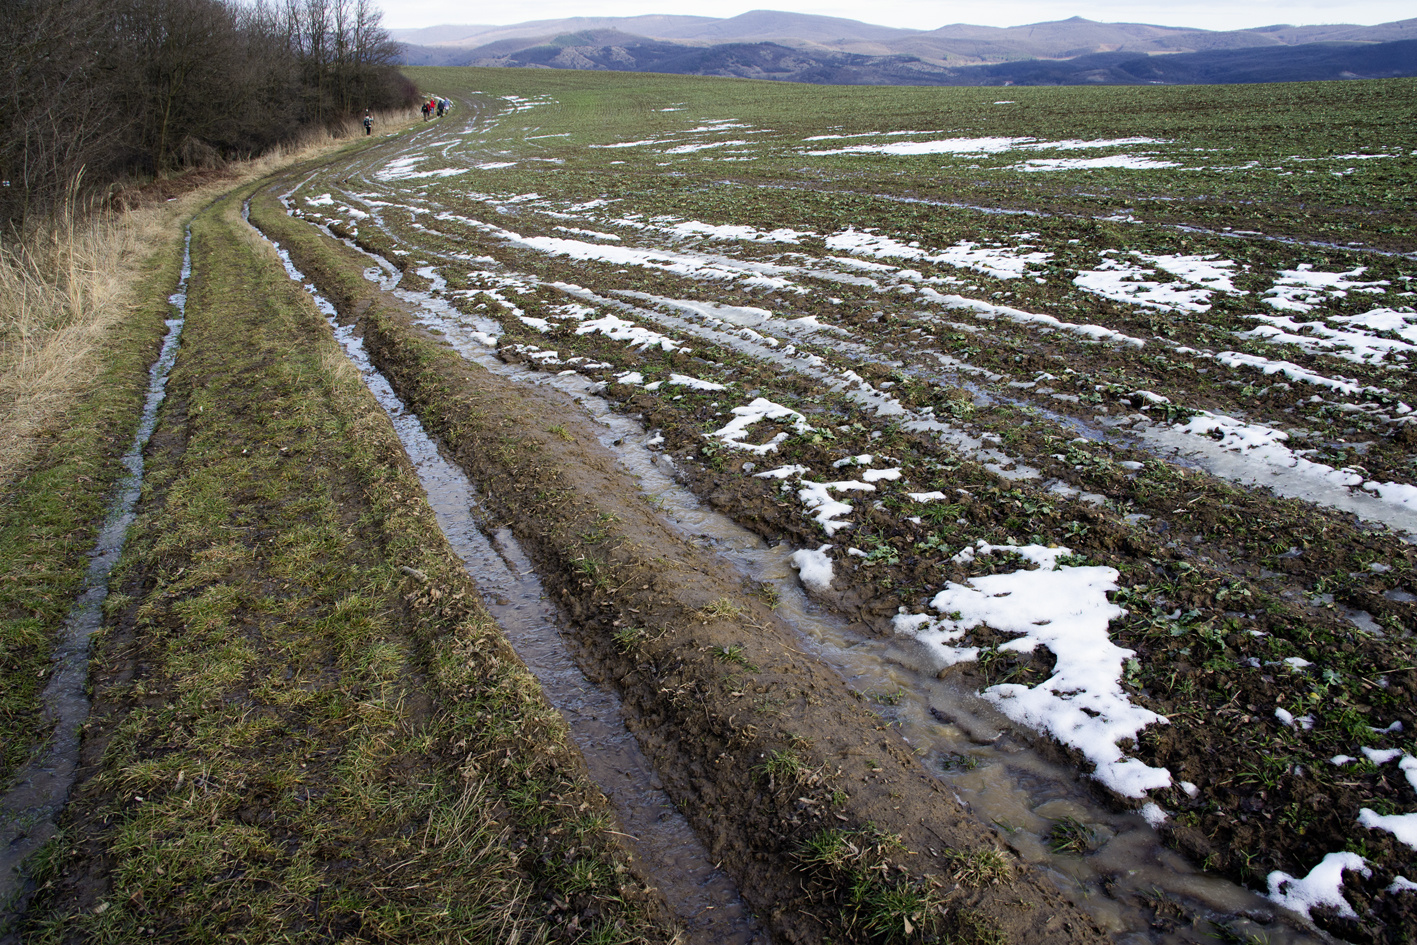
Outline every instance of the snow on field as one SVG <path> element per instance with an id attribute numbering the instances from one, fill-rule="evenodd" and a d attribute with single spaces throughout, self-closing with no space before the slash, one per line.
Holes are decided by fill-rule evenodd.
<path id="1" fill-rule="evenodd" d="M 1191 459 L 1199 461 L 1213 474 L 1245 484 L 1265 486 L 1282 495 L 1309 500 L 1330 507 L 1348 510 L 1364 519 L 1382 522 L 1392 527 L 1417 534 L 1417 487 L 1401 483 L 1373 481 L 1353 468 L 1338 469 L 1311 460 L 1285 445 L 1289 434 L 1271 427 L 1201 410 L 1188 421 L 1167 425 L 1144 425 L 1135 432 L 1155 448 L 1174 447 Z M 1142 396 L 1156 397 L 1148 392 L 1136 392 Z"/>
<path id="2" fill-rule="evenodd" d="M 985 246 L 971 241 L 962 241 L 946 249 L 930 251 L 920 248 L 918 243 L 904 243 L 868 230 L 864 231 L 849 228 L 826 238 L 826 245 L 829 250 L 879 258 L 893 258 L 946 264 L 954 267 L 971 269 L 1001 279 L 1014 279 L 1024 276 L 1031 264 L 1042 265 L 1052 258 L 1052 253 L 1038 251 L 1028 252 L 1030 247 Z"/>
<path id="3" fill-rule="evenodd" d="M 660 139 L 645 139 L 635 141 L 608 143 L 610 144 L 594 144 L 588 145 L 589 148 L 596 149 L 621 149 L 626 148 L 650 146 L 663 143 Z"/>
<path id="4" fill-rule="evenodd" d="M 465 168 L 441 168 L 419 171 L 414 169 L 425 160 L 423 156 L 416 155 L 390 161 L 374 174 L 374 178 L 387 183 L 426 178 L 447 178 L 465 173 Z"/>
<path id="5" fill-rule="evenodd" d="M 1295 270 L 1283 270 L 1272 288 L 1265 293 L 1265 304 L 1282 311 L 1308 312 L 1332 298 L 1344 298 L 1352 291 L 1382 294 L 1388 285 L 1386 281 L 1364 282 L 1356 279 L 1366 271 L 1362 266 L 1347 272 L 1333 273 L 1314 270 L 1311 264 L 1300 264 Z"/>
<path id="6" fill-rule="evenodd" d="M 819 592 L 827 591 L 830 587 L 833 574 L 832 563 L 828 554 L 833 546 L 825 543 L 816 550 L 804 549 L 795 552 L 789 559 L 791 565 L 798 570 L 800 579 L 804 586 Z"/>
<path id="7" fill-rule="evenodd" d="M 1370 829 L 1383 830 L 1393 834 L 1400 842 L 1417 850 L 1417 813 L 1412 813 L 1393 815 L 1380 815 L 1367 807 L 1360 810 L 1359 824 Z"/>
<path id="8" fill-rule="evenodd" d="M 666 382 L 673 386 L 683 386 L 692 389 L 707 391 L 723 391 L 728 389 L 726 385 L 672 372 Z"/>
<path id="9" fill-rule="evenodd" d="M 1277 904 L 1308 917 L 1313 908 L 1331 907 L 1344 917 L 1357 918 L 1356 914 L 1342 894 L 1343 871 L 1353 871 L 1369 877 L 1371 872 L 1362 856 L 1349 852 L 1331 852 L 1303 878 L 1299 879 L 1281 871 L 1273 871 L 1268 877 L 1269 898 Z"/>
<path id="10" fill-rule="evenodd" d="M 668 154 L 680 154 L 693 153 L 705 150 L 723 147 L 748 144 L 747 140 L 731 140 L 727 141 L 707 142 L 680 145 L 667 149 L 661 153 Z"/>
<path id="11" fill-rule="evenodd" d="M 1384 308 L 1378 308 L 1363 314 L 1333 317 L 1333 321 L 1374 332 L 1388 331 L 1417 346 L 1417 313 L 1408 308 L 1400 311 Z"/>
<path id="12" fill-rule="evenodd" d="M 855 509 L 852 505 L 833 496 L 831 492 L 877 492 L 876 483 L 894 481 L 901 478 L 902 472 L 899 467 L 862 469 L 860 480 L 816 481 L 806 478 L 812 472 L 806 466 L 790 465 L 754 474 L 757 478 L 781 480 L 781 491 L 787 494 L 795 490 L 807 516 L 817 522 L 829 538 L 842 529 L 851 527 L 852 523 L 842 519 Z M 868 454 L 845 458 L 833 464 L 835 468 L 870 466 L 879 459 Z M 746 411 L 746 408 L 735 408 L 735 412 Z M 796 487 L 788 480 L 796 480 Z"/>
<path id="13" fill-rule="evenodd" d="M 862 144 L 827 150 L 810 150 L 802 153 L 814 156 L 849 154 L 917 155 L 950 154 L 980 155 L 1000 153 L 1017 150 L 1075 150 L 1164 143 L 1155 139 L 1133 138 L 1086 141 L 1080 140 L 1042 141 L 1029 137 L 981 137 L 977 138 L 944 138 L 931 141 L 900 141 L 881 144 Z M 1155 162 L 1127 155 L 1090 159 L 1031 159 L 1028 164 L 1056 163 L 1064 167 L 1076 162 L 1078 166 L 1117 166 L 1172 167 L 1176 164 Z M 912 135 L 920 132 L 898 132 L 863 135 L 817 136 L 803 139 L 807 141 L 816 141 L 855 137 Z"/>
<path id="14" fill-rule="evenodd" d="M 752 428 L 761 421 L 784 421 L 790 424 L 794 433 L 805 434 L 813 430 L 803 414 L 759 396 L 748 405 L 731 408 L 735 418 L 721 429 L 704 435 L 709 438 L 719 440 L 723 445 L 763 455 L 776 450 L 777 446 L 788 438 L 789 434 L 781 430 L 765 443 L 757 444 L 745 442 Z"/>
<path id="15" fill-rule="evenodd" d="M 985 320 L 1001 317 L 1023 324 L 1029 324 L 1062 330 L 1100 341 L 1109 341 L 1141 347 L 1146 343 L 1142 340 L 1099 325 L 1065 322 L 1053 316 L 985 302 L 953 294 L 942 294 L 927 289 L 921 291 L 921 297 L 952 309 L 965 309 Z"/>
<path id="16" fill-rule="evenodd" d="M 1209 310 L 1212 294 L 1217 291 L 1236 292 L 1230 279 L 1235 263 L 1212 256 L 1160 256 L 1131 251 L 1127 255 L 1155 267 L 1140 266 L 1119 258 L 1120 251 L 1104 250 L 1104 258 L 1097 269 L 1080 271 L 1073 283 L 1083 289 L 1113 300 L 1173 311 L 1205 312 Z M 1153 278 L 1160 269 L 1181 281 L 1160 281 Z"/>
<path id="17" fill-rule="evenodd" d="M 806 151 L 806 155 L 819 156 L 873 153 L 891 155 L 974 154 L 996 153 L 1011 150 L 1023 144 L 1031 142 L 1032 138 L 984 137 L 980 138 L 959 138 L 920 142 L 895 142 L 883 144 L 870 144 L 854 145 L 839 149 Z"/>
<path id="18" fill-rule="evenodd" d="M 1166 718 L 1132 703 L 1121 686 L 1123 671 L 1135 652 L 1114 645 L 1108 635 L 1109 622 L 1124 612 L 1107 598 L 1107 592 L 1117 590 L 1118 571 L 1110 567 L 1061 565 L 1058 559 L 1071 553 L 1070 548 L 1035 546 L 992 546 L 982 541 L 964 549 L 954 559 L 966 565 L 980 555 L 1011 552 L 1034 564 L 1036 568 L 970 578 L 966 586 L 951 582 L 931 600 L 930 606 L 943 617 L 903 613 L 894 619 L 895 630 L 924 642 L 945 666 L 978 658 L 978 648 L 955 646 L 971 629 L 984 625 L 1013 637 L 998 649 L 1027 655 L 1041 645 L 1051 651 L 1055 660 L 1052 677 L 1035 687 L 1009 683 L 989 687 L 982 694 L 1015 722 L 1051 734 L 1064 744 L 1077 749 L 1097 767 L 1093 776 L 1117 793 L 1134 799 L 1171 784 L 1170 772 L 1124 756 L 1118 743 L 1134 738 L 1147 725 L 1168 723 Z"/>
<path id="19" fill-rule="evenodd" d="M 1157 145 L 1170 143 L 1164 140 L 1138 136 L 1116 139 L 1081 140 L 1077 139 L 1038 142 L 1024 146 L 1028 149 L 1039 150 L 1080 150 L 1113 147 L 1128 147 L 1138 145 Z"/>
<path id="20" fill-rule="evenodd" d="M 1350 396 L 1369 390 L 1379 393 L 1389 393 L 1379 389 L 1365 386 L 1352 379 L 1325 376 L 1287 361 L 1277 361 L 1262 357 L 1233 351 L 1222 351 L 1215 356 L 1216 360 L 1230 367 L 1246 367 L 1258 370 L 1267 375 L 1280 374 L 1292 380 L 1329 388 Z"/>
<path id="21" fill-rule="evenodd" d="M 645 268 L 692 279 L 730 281 L 740 286 L 807 294 L 813 282 L 876 286 L 880 291 L 906 293 L 921 304 L 915 317 L 928 320 L 933 312 L 965 310 L 981 321 L 1002 318 L 1043 330 L 1062 330 L 1100 341 L 1142 346 L 1147 342 L 1100 325 L 1065 322 L 1051 315 L 939 290 L 942 284 L 968 289 L 964 279 L 891 266 L 889 262 L 927 262 L 1005 280 L 1042 277 L 1058 255 L 1035 243 L 1036 234 L 1021 232 L 1009 241 L 963 240 L 949 247 L 929 247 L 864 228 L 849 227 L 831 235 L 657 216 L 646 218 L 622 211 L 608 224 L 661 234 L 681 244 L 674 249 L 627 245 L 620 233 L 564 228 L 555 236 L 527 236 L 467 217 L 435 213 L 433 219 L 476 229 L 514 247 L 590 263 Z M 1327 467 L 1289 449 L 1279 430 L 1204 413 L 1189 423 L 1135 431 L 1151 448 L 1176 449 L 1220 475 L 1357 512 L 1362 517 L 1417 532 L 1417 487 L 1372 480 L 1357 471 Z M 1292 316 L 1353 293 L 1382 292 L 1388 283 L 1362 279 L 1364 268 L 1324 273 L 1300 264 L 1280 272 L 1262 302 L 1283 314 L 1252 314 L 1256 327 L 1236 335 L 1370 364 L 1406 362 L 1417 349 L 1417 312 L 1384 307 L 1355 315 L 1327 315 L 1303 322 Z M 1096 268 L 1080 271 L 1074 281 L 1079 288 L 1128 304 L 1184 313 L 1208 311 L 1216 293 L 1238 293 L 1234 281 L 1241 267 L 1219 256 L 1105 250 Z M 701 301 L 643 297 L 657 309 L 636 313 L 663 321 L 666 308 L 692 314 L 724 344 L 734 337 L 753 354 L 797 367 L 822 367 L 819 358 L 781 339 L 795 331 L 833 331 L 845 339 L 853 337 L 821 315 L 793 319 L 784 307 L 721 306 Z M 884 134 L 845 150 L 890 153 L 1036 151 L 1069 151 L 1166 143 L 1147 139 L 1049 142 L 1010 138 L 948 139 L 939 132 L 897 132 L 930 140 L 883 142 Z M 1316 386 L 1348 399 L 1378 394 L 1373 404 L 1340 406 L 1372 412 L 1391 400 L 1386 390 L 1291 361 L 1242 351 L 1198 352 L 1234 370 L 1250 370 Z M 692 251 L 692 241 L 794 246 L 821 237 L 834 255 L 814 259 L 800 252 L 762 259 Z M 628 314 L 583 320 L 582 333 L 596 331 L 634 346 L 674 344 L 670 335 L 635 325 Z M 592 214 L 624 201 L 601 199 L 556 208 L 539 194 L 467 194 L 495 206 L 532 205 L 553 215 Z M 901 412 L 898 402 L 867 385 L 832 379 L 831 384 L 879 413 Z M 418 156 L 406 156 L 373 173 L 387 182 L 424 175 Z M 702 123 L 676 135 L 731 133 L 735 122 Z M 325 193 L 306 199 L 306 205 L 341 214 L 333 195 Z M 621 143 L 665 146 L 674 143 L 662 136 L 652 141 Z M 1401 403 L 1387 412 L 1405 415 L 1411 409 Z M 905 423 L 929 423 L 929 418 L 909 416 Z M 520 317 L 513 301 L 494 291 Z"/>
<path id="22" fill-rule="evenodd" d="M 766 232 L 749 226 L 735 225 L 712 225 L 696 221 L 686 221 L 673 224 L 667 229 L 671 235 L 679 237 L 703 237 L 713 239 L 768 243 L 799 244 L 803 237 L 815 235 L 786 228 L 781 228 Z"/>
<path id="23" fill-rule="evenodd" d="M 1182 166 L 1176 162 L 1160 160 L 1143 156 L 1122 154 L 1091 158 L 1044 158 L 1030 159 L 1009 169 L 1027 172 L 1109 169 L 1124 169 L 1145 170 L 1170 168 Z"/>
<path id="24" fill-rule="evenodd" d="M 637 324 L 607 313 L 598 318 L 583 321 L 576 329 L 576 334 L 581 335 L 592 333 L 600 333 L 613 340 L 625 342 L 633 349 L 640 350 L 655 348 L 668 352 L 687 350 L 669 337 L 645 328 Z"/>
<path id="25" fill-rule="evenodd" d="M 1274 343 L 1292 344 L 1309 353 L 1329 353 L 1360 364 L 1382 364 L 1390 357 L 1395 362 L 1405 362 L 1417 352 L 1417 313 L 1380 308 L 1362 314 L 1346 316 L 1330 316 L 1327 321 L 1296 321 L 1292 316 L 1255 314 L 1247 316 L 1262 323 L 1249 331 L 1237 333 L 1237 337 L 1262 339 Z M 1395 332 L 1403 341 L 1383 337 L 1379 332 Z M 1346 327 L 1335 328 L 1329 322 L 1337 323 Z"/>
<path id="26" fill-rule="evenodd" d="M 441 221 L 458 223 L 501 239 L 508 245 L 522 247 L 553 256 L 562 256 L 573 260 L 645 267 L 693 278 L 738 280 L 747 285 L 801 292 L 806 292 L 783 277 L 796 272 L 793 268 L 767 263 L 620 245 L 609 245 L 559 237 L 541 236 L 529 237 L 465 216 L 441 212 L 436 218 Z"/>
<path id="27" fill-rule="evenodd" d="M 854 510 L 853 504 L 835 498 L 831 493 L 835 491 L 847 492 L 854 491 L 875 492 L 877 487 L 868 483 L 855 480 L 847 480 L 828 482 L 816 482 L 800 478 L 797 495 L 811 518 L 820 525 L 829 538 L 839 530 L 850 527 L 851 523 L 842 519 Z M 783 483 L 784 492 L 790 488 L 790 484 Z"/>

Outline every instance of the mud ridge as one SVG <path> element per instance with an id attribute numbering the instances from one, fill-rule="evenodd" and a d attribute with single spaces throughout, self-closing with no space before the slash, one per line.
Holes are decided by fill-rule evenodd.
<path id="1" fill-rule="evenodd" d="M 743 579 L 666 527 L 594 434 L 591 423 L 569 398 L 542 390 L 532 394 L 465 361 L 411 323 L 410 312 L 354 274 L 365 265 L 331 240 L 303 238 L 269 197 L 253 204 L 253 221 L 282 244 L 347 319 L 357 318 L 370 356 L 406 403 L 484 490 L 484 502 L 516 535 L 572 621 L 581 646 L 594 662 L 587 674 L 612 681 L 668 792 L 780 942 L 819 942 L 861 932 L 844 877 L 812 865 L 803 850 L 826 831 L 883 839 L 891 854 L 873 865 L 882 882 L 925 889 L 945 907 L 943 932 L 970 941 L 1001 935 L 1008 940 L 1101 941 L 1103 932 L 1037 871 L 1012 862 L 1008 881 L 970 886 L 958 864 L 969 854 L 998 850 L 990 832 L 923 770 L 909 748 L 830 671 L 797 650 L 795 635 Z"/>

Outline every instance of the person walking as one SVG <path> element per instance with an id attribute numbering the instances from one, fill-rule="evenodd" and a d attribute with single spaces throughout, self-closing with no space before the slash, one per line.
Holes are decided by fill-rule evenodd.
<path id="1" fill-rule="evenodd" d="M 365 131 L 367 136 L 372 134 L 372 112 L 367 109 L 362 120 Z"/>

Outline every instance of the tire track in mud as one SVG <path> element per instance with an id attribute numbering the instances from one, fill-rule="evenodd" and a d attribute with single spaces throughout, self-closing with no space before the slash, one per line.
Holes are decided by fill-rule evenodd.
<path id="1" fill-rule="evenodd" d="M 143 484 L 144 452 L 157 424 L 157 412 L 164 399 L 168 377 L 177 356 L 185 317 L 188 283 L 191 273 L 191 226 L 184 233 L 182 261 L 177 289 L 167 298 L 173 317 L 165 320 L 167 330 L 157 357 L 149 367 L 147 395 L 129 447 L 121 462 L 127 473 L 116 483 L 85 572 L 83 589 L 64 624 L 63 636 L 53 655 L 54 668 L 42 697 L 45 719 L 52 724 L 52 737 L 44 753 L 14 775 L 10 788 L 0 800 L 0 909 L 0 931 L 23 914 L 34 886 L 27 872 L 26 860 L 57 835 L 59 820 L 78 773 L 81 731 L 89 715 L 89 656 L 92 636 L 100 629 L 111 574 L 121 554 Z"/>
<path id="2" fill-rule="evenodd" d="M 423 485 L 443 533 L 483 595 L 484 603 L 557 710 L 565 717 L 593 779 L 610 798 L 647 881 L 654 884 L 685 928 L 690 943 L 737 945 L 765 945 L 767 940 L 731 881 L 715 867 L 682 816 L 664 794 L 651 767 L 625 726 L 624 711 L 612 690 L 589 682 L 568 653 L 561 626 L 563 622 L 508 528 L 487 536 L 476 518 L 479 504 L 475 487 L 457 465 L 445 459 L 416 416 L 409 412 L 370 360 L 352 325 L 339 326 L 333 309 L 316 293 L 327 313 L 336 338 L 388 416 Z M 292 279 L 312 289 L 284 251 L 277 248 Z"/>
<path id="3" fill-rule="evenodd" d="M 1157 505 L 1145 508 L 1147 514 L 1135 516 L 1139 521 L 1132 524 L 1138 533 L 1146 536 L 1143 545 L 1156 547 L 1149 554 L 1164 562 L 1173 558 L 1181 562 L 1183 575 L 1186 553 L 1162 550 L 1162 545 L 1169 549 L 1176 547 L 1176 543 L 1184 539 L 1191 540 L 1203 539 L 1211 541 L 1223 540 L 1223 532 L 1217 532 L 1211 524 L 1198 529 L 1187 519 L 1194 519 L 1189 510 L 1198 509 L 1202 511 L 1204 521 L 1224 520 L 1227 514 L 1221 511 L 1236 502 L 1237 496 L 1233 490 L 1222 489 L 1216 490 L 1203 481 L 1191 481 L 1185 484 L 1191 488 L 1200 488 L 1200 495 L 1189 491 L 1180 496 L 1180 502 L 1168 501 L 1164 511 Z M 1252 581 L 1261 586 L 1269 586 L 1289 596 L 1296 586 L 1303 586 L 1286 575 L 1276 580 L 1272 572 L 1266 573 L 1267 569 L 1253 567 L 1239 550 L 1226 547 L 1216 557 L 1205 559 L 1204 563 L 1207 567 L 1206 580 Z M 1092 467 L 1084 464 L 1092 460 L 1083 450 L 1077 451 L 1082 465 L 1074 465 L 1073 448 L 1069 446 L 1067 468 L 1061 466 L 1062 456 L 1055 457 L 1040 464 L 1048 476 L 1053 477 L 1067 489 L 1070 481 L 1075 482 L 1084 490 L 1093 489 L 1092 498 L 1099 501 L 1117 496 L 1115 485 L 1109 484 L 1100 488 L 1095 478 L 1090 478 Z M 403 238 L 395 227 L 386 226 L 381 220 L 380 227 L 401 249 L 401 265 L 406 265 L 411 273 L 416 269 L 423 275 L 431 275 L 435 282 L 440 278 L 436 271 L 448 262 L 458 258 L 466 258 L 466 254 L 447 256 L 447 250 L 438 248 L 434 245 L 424 245 L 402 242 Z M 670 446 L 682 460 L 691 453 L 697 453 L 697 447 L 692 446 L 697 437 L 696 432 L 679 430 L 676 437 L 671 437 Z M 1309 530 L 1315 518 L 1307 513 L 1293 514 L 1286 505 L 1281 520 L 1296 532 Z M 708 490 L 720 490 L 726 498 L 734 495 L 735 489 L 725 487 L 725 480 L 695 471 L 691 462 L 685 469 L 700 478 Z M 1194 832 L 1187 828 L 1174 831 L 1173 838 L 1190 837 L 1182 842 L 1183 847 L 1199 859 L 1205 859 L 1209 854 L 1206 846 L 1194 844 Z M 1244 500 L 1248 515 L 1258 521 L 1272 512 L 1273 506 L 1267 506 L 1265 500 L 1245 495 Z M 1033 454 L 1041 457 L 1050 452 L 1051 443 L 1047 442 L 1048 437 L 1036 437 L 1025 449 L 1012 451 L 1016 454 L 1029 455 L 1030 447 Z M 519 197 L 504 204 L 484 196 L 477 199 L 487 199 L 490 205 L 498 207 L 500 212 L 514 216 L 523 212 L 519 205 L 523 199 Z M 654 415 L 656 422 L 665 421 L 666 426 L 682 422 L 685 418 L 682 412 L 676 418 L 674 410 L 658 409 Z M 516 307 L 514 294 L 494 291 L 494 295 L 515 314 L 520 314 Z M 1385 621 L 1390 621 L 1393 608 L 1390 604 L 1383 604 L 1370 597 L 1366 600 L 1374 600 L 1372 612 L 1383 614 Z M 418 213 L 425 213 L 434 208 L 431 200 L 414 198 L 412 194 L 405 194 L 411 199 L 411 204 L 419 207 Z M 543 285 L 558 292 L 565 292 L 565 284 L 553 285 L 533 276 L 523 281 L 534 286 Z M 1010 458 L 995 451 L 993 472 L 1006 468 Z M 630 409 L 646 409 L 646 398 L 629 398 L 624 401 Z M 1134 452 L 1130 454 L 1123 452 L 1117 458 L 1135 466 L 1141 466 L 1140 457 Z M 990 382 L 994 386 L 1008 380 L 1009 371 L 1005 369 L 994 375 Z M 1135 434 L 1108 423 L 1110 428 L 1117 431 L 1115 435 L 1128 440 Z M 1092 528 L 1099 524 L 1097 515 L 1088 513 L 1080 517 Z M 1326 520 L 1319 527 L 1326 538 L 1331 533 L 1332 524 Z M 663 321 L 662 314 L 640 311 L 654 321 Z M 359 194 L 345 193 L 346 198 L 357 204 L 362 198 Z M 813 349 L 824 355 L 829 354 L 831 345 L 823 345 Z M 597 353 L 593 345 L 584 349 L 593 361 Z M 1105 537 L 1110 543 L 1118 537 L 1110 527 Z M 1247 694 L 1252 702 L 1264 701 L 1252 692 Z M 1039 395 L 1049 392 L 1040 382 L 1036 382 L 1034 386 L 1040 387 Z M 1303 619 L 1310 619 L 1306 608 L 1295 607 L 1295 611 L 1304 610 Z M 1145 414 L 1138 413 L 1133 415 L 1134 420 L 1145 420 Z M 420 224 L 417 228 L 429 235 L 432 231 Z M 1151 662 L 1149 652 L 1143 655 L 1143 663 Z M 1155 523 L 1140 525 L 1148 517 L 1153 518 Z M 808 537 L 793 531 L 794 539 L 800 539 Z M 343 234 L 352 233 L 351 229 L 335 228 Z M 428 265 L 428 258 L 439 260 L 435 265 Z M 459 155 L 458 160 L 466 165 L 467 157 Z M 1361 620 L 1364 615 L 1360 612 L 1355 615 L 1354 620 Z M 512 261 L 512 271 L 517 272 L 516 261 Z M 367 233 L 360 239 L 367 242 L 370 238 Z M 1116 549 L 1116 544 L 1104 546 L 1110 550 Z M 594 371 L 585 371 L 593 378 L 597 376 Z M 978 442 L 966 449 L 978 449 Z M 1175 750 L 1174 738 L 1168 750 Z M 1181 602 L 1189 603 L 1191 599 L 1183 597 Z M 1360 542 L 1366 544 L 1369 540 L 1361 537 Z M 380 242 L 379 237 L 372 237 L 376 244 Z M 1166 609 L 1169 613 L 1172 604 L 1168 602 Z M 1128 552 L 1135 552 L 1134 548 L 1128 545 Z M 1224 556 L 1227 552 L 1231 558 L 1228 562 Z M 1193 505 L 1198 500 L 1203 502 L 1200 506 Z M 1256 706 L 1251 705 L 1249 711 L 1254 712 Z M 594 278 L 586 284 L 595 285 Z M 455 288 L 449 295 L 458 294 Z M 415 285 L 421 284 L 419 280 L 413 280 Z M 703 419 L 701 406 L 699 420 Z M 1151 462 L 1146 458 L 1149 471 Z M 1038 439 L 1043 439 L 1042 443 L 1035 444 Z M 1399 598 L 1387 598 L 1393 602 Z M 379 186 L 370 186 L 376 191 Z M 473 240 L 473 245 L 482 245 Z M 1044 484 L 1054 481 L 1050 478 Z M 1180 806 L 1186 807 L 1184 800 Z M 544 268 L 544 261 L 539 268 Z M 1242 812 L 1241 817 L 1247 816 Z"/>
<path id="4" fill-rule="evenodd" d="M 853 882 L 912 889 L 944 906 L 943 927 L 966 940 L 997 932 L 1012 940 L 1041 935 L 1052 941 L 1097 941 L 1102 935 L 1091 919 L 1065 900 L 1040 873 L 1016 863 L 1010 880 L 970 887 L 958 863 L 973 854 L 997 849 L 993 839 L 936 780 L 922 771 L 912 749 L 821 663 L 801 653 L 795 632 L 743 587 L 743 579 L 663 525 L 575 405 L 550 392 L 531 391 L 491 375 L 409 329 L 407 315 L 308 242 L 274 205 L 253 216 L 348 317 L 355 314 L 370 354 L 402 397 L 485 492 L 485 504 L 517 537 L 540 567 L 544 583 L 567 613 L 596 674 L 614 682 L 630 715 L 630 722 L 676 803 L 687 813 L 712 855 L 733 878 L 778 941 L 813 941 L 848 933 L 861 922 L 846 888 Z M 813 867 L 802 856 L 807 841 L 825 832 L 853 836 L 887 850 L 863 876 L 830 864 Z"/>

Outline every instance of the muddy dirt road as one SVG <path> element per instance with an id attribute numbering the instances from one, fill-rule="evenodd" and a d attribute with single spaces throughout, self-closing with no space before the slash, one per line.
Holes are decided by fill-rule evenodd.
<path id="1" fill-rule="evenodd" d="M 489 525 L 514 532 L 564 612 L 589 675 L 615 687 L 669 794 L 779 937 L 820 891 L 803 879 L 805 843 L 832 827 L 855 839 L 867 823 L 898 837 L 920 876 L 951 877 L 939 855 L 1003 845 L 1031 864 L 1016 880 L 1056 885 L 1110 933 L 1188 937 L 1214 931 L 1286 937 L 1280 905 L 1356 941 L 1410 936 L 1413 809 L 1413 482 L 1410 378 L 1412 261 L 1384 249 L 1322 247 L 1253 219 L 1235 236 L 1107 206 L 1084 214 L 1051 191 L 1046 214 L 966 205 L 910 168 L 892 177 L 871 163 L 939 154 L 946 174 L 1000 172 L 1018 154 L 1113 154 L 1104 194 L 1126 206 L 1194 142 L 1137 136 L 996 138 L 900 130 L 930 125 L 907 111 L 878 118 L 900 124 L 833 134 L 830 114 L 811 135 L 790 105 L 683 84 L 668 108 L 622 85 L 573 89 L 554 78 L 492 90 L 497 75 L 431 71 L 425 77 L 462 96 L 448 120 L 257 196 L 252 217 L 362 335 L 374 362 L 480 489 Z M 605 112 L 638 116 L 620 126 L 594 121 Z"/>
<path id="2" fill-rule="evenodd" d="M 847 89 L 606 74 L 428 69 L 416 79 L 455 103 L 451 114 L 229 195 L 192 221 L 189 310 L 131 539 L 100 627 L 76 792 L 33 877 L 27 940 L 189 940 L 198 935 L 416 940 L 694 941 L 1410 942 L 1417 924 L 1417 576 L 1415 248 L 1401 206 L 1417 180 L 1408 84 L 1287 89 L 984 90 Z M 1344 126 L 1296 121 L 1344 108 Z"/>

